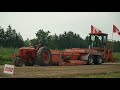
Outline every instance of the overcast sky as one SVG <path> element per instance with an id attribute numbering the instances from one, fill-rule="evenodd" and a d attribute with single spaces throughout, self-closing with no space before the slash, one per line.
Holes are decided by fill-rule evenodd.
<path id="1" fill-rule="evenodd" d="M 34 39 L 32 38 L 36 37 L 35 34 L 39 29 L 43 29 L 44 31 L 48 31 L 48 29 L 51 33 L 51 35 L 56 34 L 54 33 L 58 34 L 62 33 L 65 31 L 70 31 L 70 30 L 80 35 L 83 39 L 90 33 L 91 29 L 91 25 L 95 26 L 96 27 L 102 31 L 104 33 L 108 33 L 109 39 L 112 39 L 112 36 L 113 24 L 117 26 L 120 31 L 120 12 L 0 12 L 0 26 L 6 29 L 9 24 L 11 25 L 13 29 L 14 29 L 18 32 L 20 32 L 24 40 L 28 38 L 30 39 Z M 120 36 L 116 33 L 113 34 L 113 39 L 116 40 L 120 40 Z"/>

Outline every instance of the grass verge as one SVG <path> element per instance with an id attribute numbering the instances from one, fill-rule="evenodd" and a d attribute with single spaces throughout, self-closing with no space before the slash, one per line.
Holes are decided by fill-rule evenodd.
<path id="1" fill-rule="evenodd" d="M 105 73 L 95 74 L 81 75 L 79 74 L 69 75 L 59 76 L 54 76 L 49 78 L 120 78 L 120 72 L 108 72 L 110 73 Z"/>

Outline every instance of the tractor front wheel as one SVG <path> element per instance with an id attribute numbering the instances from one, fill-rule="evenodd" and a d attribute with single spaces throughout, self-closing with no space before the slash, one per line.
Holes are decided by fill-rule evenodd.
<path id="1" fill-rule="evenodd" d="M 18 67 L 21 67 L 23 65 L 23 61 L 20 57 L 16 57 L 15 59 L 14 57 L 14 65 Z"/>
<path id="2" fill-rule="evenodd" d="M 100 55 L 98 56 L 96 61 L 94 61 L 94 64 L 99 65 L 97 64 L 102 64 L 103 60 L 103 57 Z"/>
<path id="3" fill-rule="evenodd" d="M 94 59 L 93 55 L 89 55 L 88 58 L 87 64 L 90 65 L 94 63 Z"/>

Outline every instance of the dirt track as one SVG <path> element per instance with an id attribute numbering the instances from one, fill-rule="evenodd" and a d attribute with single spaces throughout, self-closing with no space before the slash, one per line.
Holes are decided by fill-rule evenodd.
<path id="1" fill-rule="evenodd" d="M 26 66 L 19 67 L 15 67 L 14 72 L 14 74 L 12 75 L 7 75 L 3 73 L 3 70 L 4 66 L 0 66 L 0 78 L 43 78 L 54 77 L 59 76 L 74 75 L 78 74 L 81 75 L 91 74 L 98 73 L 103 73 L 116 72 L 120 72 L 120 64 L 112 63 L 108 63 L 110 64 L 94 65 L 87 65 L 71 66 L 34 66 L 30 67 Z"/>

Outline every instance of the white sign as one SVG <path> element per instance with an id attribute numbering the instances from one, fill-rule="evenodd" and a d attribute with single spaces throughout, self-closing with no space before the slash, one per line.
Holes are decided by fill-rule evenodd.
<path id="1" fill-rule="evenodd" d="M 14 65 L 5 64 L 4 69 L 4 73 L 9 74 L 13 74 L 14 70 Z"/>

